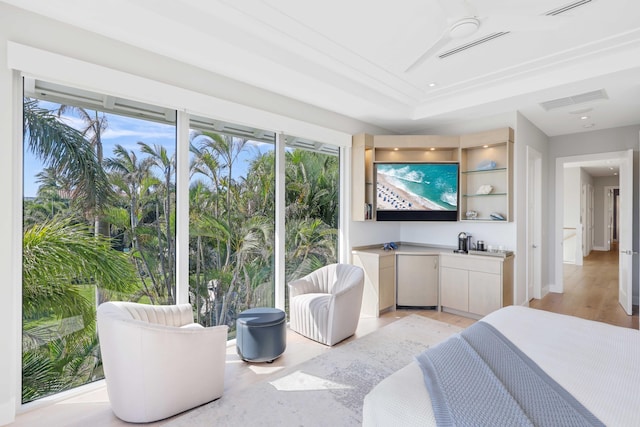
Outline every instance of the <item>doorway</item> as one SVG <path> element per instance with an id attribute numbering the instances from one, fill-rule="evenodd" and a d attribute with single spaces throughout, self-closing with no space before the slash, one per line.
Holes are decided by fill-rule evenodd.
<path id="1" fill-rule="evenodd" d="M 613 165 L 619 167 L 620 193 L 620 212 L 618 224 L 620 241 L 619 246 L 620 253 L 618 259 L 618 301 L 625 313 L 630 315 L 632 311 L 631 301 L 632 285 L 632 229 L 633 163 L 633 153 L 631 149 L 627 151 L 558 158 L 556 164 L 556 219 L 555 240 L 556 244 L 555 267 L 555 284 L 551 290 L 553 292 L 564 293 L 564 265 L 563 261 L 564 233 L 563 226 L 565 222 L 564 213 L 564 201 L 565 197 L 564 184 L 564 171 L 566 167 L 580 167 Z M 580 220 L 582 226 L 583 219 Z"/>

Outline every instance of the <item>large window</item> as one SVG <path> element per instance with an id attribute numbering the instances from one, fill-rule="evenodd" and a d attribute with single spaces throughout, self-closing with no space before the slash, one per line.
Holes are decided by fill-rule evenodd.
<path id="1" fill-rule="evenodd" d="M 249 307 L 274 307 L 274 238 L 275 192 L 274 133 L 255 130 L 236 125 L 225 124 L 202 118 L 192 118 L 190 128 L 190 149 L 191 153 L 189 203 L 189 227 L 190 243 L 189 268 L 190 300 L 196 311 L 197 321 L 205 326 L 227 324 L 230 328 L 229 338 L 235 338 L 235 322 L 238 314 Z"/>
<path id="2" fill-rule="evenodd" d="M 25 82 L 24 113 L 23 270 L 22 399 L 24 403 L 103 378 L 96 328 L 96 306 L 107 300 L 122 300 L 153 304 L 192 303 L 195 320 L 205 326 L 229 325 L 229 339 L 235 338 L 236 315 L 248 308 L 283 306 L 286 283 L 338 258 L 339 160 L 337 147 L 269 131 L 181 113 L 169 109 L 34 80 Z M 188 119 L 188 135 L 182 118 Z M 189 241 L 188 247 L 176 243 Z"/>
<path id="3" fill-rule="evenodd" d="M 287 136 L 285 157 L 286 171 L 286 212 L 285 219 L 286 275 L 287 281 L 301 277 L 325 265 L 337 262 L 338 254 L 339 185 L 339 166 L 338 147 L 306 140 L 299 138 Z"/>
<path id="4" fill-rule="evenodd" d="M 171 304 L 175 302 L 175 161 L 176 131 L 171 114 L 153 117 L 149 106 L 104 97 L 104 103 L 92 102 L 92 95 L 39 82 L 36 90 L 24 95 L 23 249 L 23 304 L 22 401 L 26 402 L 103 378 L 96 329 L 95 307 L 105 300 L 124 300 L 155 304 Z"/>

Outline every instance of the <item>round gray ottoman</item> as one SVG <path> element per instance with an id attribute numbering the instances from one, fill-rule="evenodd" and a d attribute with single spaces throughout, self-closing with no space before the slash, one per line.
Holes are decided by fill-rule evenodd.
<path id="1" fill-rule="evenodd" d="M 284 352 L 286 345 L 286 317 L 284 311 L 274 308 L 253 308 L 241 312 L 236 321 L 236 347 L 238 355 L 245 361 L 256 362 L 272 362 Z"/>

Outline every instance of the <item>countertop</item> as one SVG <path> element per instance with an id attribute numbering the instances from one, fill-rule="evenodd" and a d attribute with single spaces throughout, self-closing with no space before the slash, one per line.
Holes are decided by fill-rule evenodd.
<path id="1" fill-rule="evenodd" d="M 482 253 L 477 251 L 473 251 L 469 254 L 463 253 L 455 253 L 454 250 L 457 247 L 449 246 L 428 245 L 413 243 L 401 243 L 397 243 L 398 249 L 394 250 L 383 250 L 383 244 L 354 247 L 352 250 L 353 253 L 361 253 L 374 254 L 380 256 L 403 255 L 449 255 L 465 257 L 471 256 L 475 258 L 477 257 L 501 260 L 513 256 L 513 252 L 499 253 Z"/>

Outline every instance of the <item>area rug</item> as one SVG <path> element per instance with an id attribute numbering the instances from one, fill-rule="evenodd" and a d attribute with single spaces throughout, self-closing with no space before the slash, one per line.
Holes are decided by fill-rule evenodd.
<path id="1" fill-rule="evenodd" d="M 412 314 L 351 342 L 334 347 L 329 351 L 298 365 L 289 367 L 261 382 L 240 390 L 223 395 L 220 399 L 195 409 L 171 420 L 162 426 L 178 427 L 195 426 L 328 426 L 359 426 L 362 422 L 362 408 L 364 396 L 379 382 L 394 372 L 412 362 L 415 355 L 427 348 L 435 345 L 462 329 L 458 327 Z"/>

